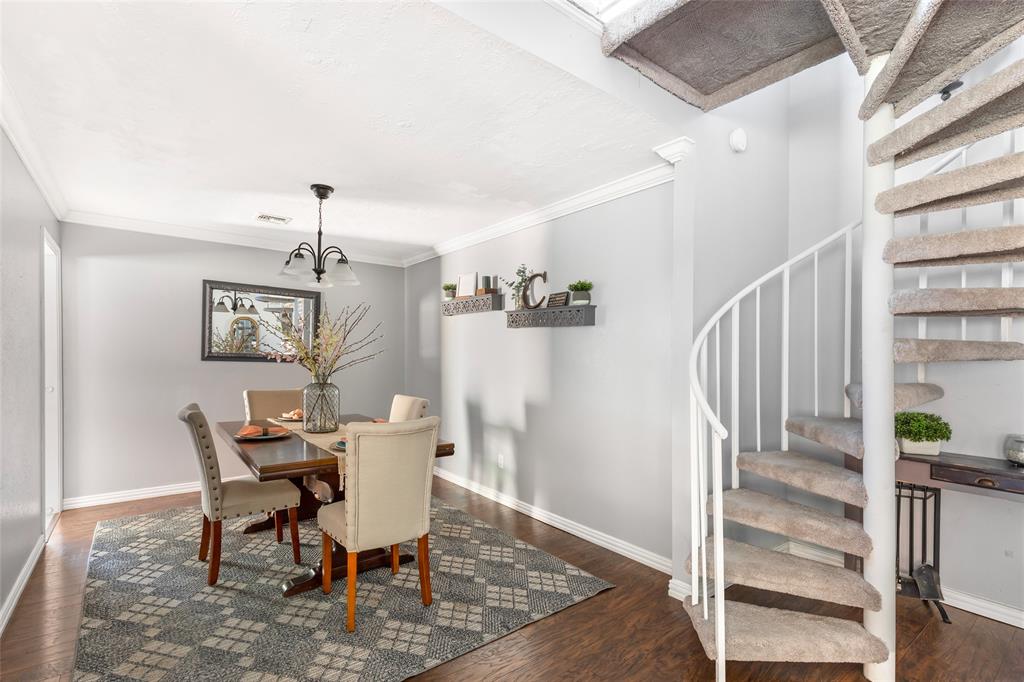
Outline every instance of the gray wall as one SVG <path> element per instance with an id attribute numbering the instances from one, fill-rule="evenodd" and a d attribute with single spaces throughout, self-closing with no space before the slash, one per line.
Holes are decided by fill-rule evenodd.
<path id="1" fill-rule="evenodd" d="M 443 434 L 457 442 L 459 455 L 439 463 L 443 469 L 666 557 L 670 552 L 670 460 L 669 311 L 672 199 L 671 185 L 663 185 L 408 268 L 407 307 L 408 391 L 430 398 L 435 412 L 444 415 Z M 511 277 L 520 262 L 549 274 L 549 285 L 540 291 L 561 291 L 570 280 L 592 279 L 598 318 L 596 327 L 507 330 L 505 314 L 498 312 L 439 319 L 440 284 L 468 271 Z"/>
<path id="2" fill-rule="evenodd" d="M 308 374 L 296 365 L 243 362 L 201 362 L 201 281 L 205 279 L 287 286 L 276 277 L 284 257 L 278 252 L 70 224 L 64 226 L 65 443 L 65 498 L 196 481 L 197 475 L 185 431 L 175 418 L 176 411 L 187 402 L 197 401 L 212 421 L 243 418 L 243 389 L 299 387 L 308 382 Z M 385 356 L 335 376 L 342 392 L 342 410 L 386 416 L 392 396 L 402 388 L 404 377 L 404 275 L 400 268 L 355 263 L 361 286 L 326 289 L 324 303 L 333 310 L 362 300 L 374 306 L 366 322 L 383 321 Z M 220 456 L 223 476 L 243 475 L 246 469 L 221 445 Z"/>
<path id="3" fill-rule="evenodd" d="M 43 466 L 41 405 L 43 376 L 42 335 L 42 227 L 59 240 L 59 226 L 21 160 L 5 134 L 0 134 L 0 155 L 2 163 L 2 200 L 0 204 L 0 491 L 0 603 L 5 602 L 31 551 L 43 532 Z"/>

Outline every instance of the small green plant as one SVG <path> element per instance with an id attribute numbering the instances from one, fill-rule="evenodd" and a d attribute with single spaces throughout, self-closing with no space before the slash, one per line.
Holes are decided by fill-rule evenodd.
<path id="1" fill-rule="evenodd" d="M 530 276 L 533 274 L 533 271 L 529 270 L 525 264 L 522 264 L 515 270 L 515 280 L 509 280 L 503 277 L 498 277 L 504 284 L 510 287 L 513 293 L 514 297 L 518 300 L 522 293 Z"/>
<path id="2" fill-rule="evenodd" d="M 578 281 L 568 284 L 567 289 L 573 292 L 587 292 L 593 289 L 593 282 L 586 280 L 578 280 Z"/>
<path id="3" fill-rule="evenodd" d="M 451 291 L 453 292 L 457 290 L 457 284 L 449 282 L 442 284 L 442 291 Z"/>
<path id="4" fill-rule="evenodd" d="M 919 412 L 900 412 L 895 414 L 895 436 L 912 442 L 935 441 L 946 441 L 950 440 L 952 433 L 950 425 L 938 415 Z"/>

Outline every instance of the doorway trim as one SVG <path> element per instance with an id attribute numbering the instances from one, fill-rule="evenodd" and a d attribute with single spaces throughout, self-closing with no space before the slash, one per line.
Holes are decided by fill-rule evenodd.
<path id="1" fill-rule="evenodd" d="M 64 458 L 63 399 L 63 331 L 62 312 L 63 308 L 62 293 L 62 254 L 60 246 L 47 229 L 41 224 L 40 229 L 41 234 L 42 286 L 41 307 L 41 340 L 42 372 L 40 388 L 42 465 L 43 474 L 42 483 L 42 508 L 45 527 L 43 529 L 44 540 L 48 541 L 63 509 L 64 488 L 63 483 Z M 47 248 L 54 254 L 56 261 L 56 299 L 57 313 L 54 333 L 57 337 L 57 368 L 55 382 L 55 389 L 60 398 L 56 408 L 57 433 L 56 437 L 57 457 L 55 472 L 47 464 L 46 439 L 47 432 L 46 407 L 46 365 L 47 361 L 46 340 L 46 290 L 47 284 L 45 263 Z M 52 516 L 48 516 L 47 491 L 51 478 L 55 476 L 56 490 Z"/>

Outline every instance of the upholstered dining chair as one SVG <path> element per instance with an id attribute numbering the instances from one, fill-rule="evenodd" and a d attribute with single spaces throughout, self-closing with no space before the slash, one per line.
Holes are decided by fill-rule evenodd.
<path id="1" fill-rule="evenodd" d="M 243 391 L 246 420 L 277 418 L 283 414 L 302 407 L 302 389 L 256 390 L 251 389 Z"/>
<path id="2" fill-rule="evenodd" d="M 208 573 L 208 585 L 215 585 L 218 578 L 221 554 L 221 528 L 223 520 L 265 512 L 274 513 L 278 510 L 287 510 L 294 564 L 301 564 L 298 527 L 298 508 L 300 497 L 299 489 L 287 480 L 260 482 L 253 479 L 222 481 L 213 436 L 206 418 L 197 404 L 191 403 L 178 411 L 178 417 L 187 427 L 199 467 L 203 521 L 199 553 L 199 561 L 206 561 L 208 553 L 212 549 Z"/>
<path id="3" fill-rule="evenodd" d="M 302 389 L 276 389 L 262 390 L 250 389 L 242 391 L 246 420 L 268 419 L 279 417 L 283 414 L 303 406 Z M 279 543 L 283 542 L 284 510 L 280 510 L 273 513 L 276 541 Z"/>
<path id="4" fill-rule="evenodd" d="M 411 396 L 396 394 L 394 397 L 388 422 L 394 423 L 419 419 L 427 416 L 427 410 L 429 406 L 429 400 Z"/>
<path id="5" fill-rule="evenodd" d="M 440 418 L 433 417 L 387 424 L 357 423 L 349 424 L 343 465 L 345 500 L 322 506 L 318 512 L 318 525 L 323 535 L 323 592 L 331 593 L 333 541 L 340 543 L 346 551 L 348 587 L 347 604 L 347 628 L 351 633 L 355 628 L 356 585 L 358 554 L 366 550 L 390 547 L 392 572 L 397 574 L 399 569 L 399 543 L 416 538 L 418 543 L 418 566 L 422 601 L 425 606 L 431 605 L 429 541 L 431 485 Z"/>

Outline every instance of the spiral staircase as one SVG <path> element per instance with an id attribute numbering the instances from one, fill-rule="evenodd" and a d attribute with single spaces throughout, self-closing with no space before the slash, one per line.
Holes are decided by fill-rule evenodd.
<path id="1" fill-rule="evenodd" d="M 752 283 L 722 307 L 696 337 L 690 362 L 691 402 L 692 553 L 688 561 L 693 595 L 684 602 L 708 657 L 715 659 L 718 679 L 725 679 L 725 661 L 862 662 L 870 680 L 895 679 L 895 616 L 892 554 L 894 515 L 892 411 L 911 409 L 943 397 L 943 388 L 930 382 L 894 383 L 892 364 L 1024 360 L 1024 344 L 1004 338 L 999 341 L 891 337 L 894 317 L 989 316 L 1005 319 L 1024 315 L 1024 287 L 1012 287 L 1012 265 L 1002 287 L 932 288 L 923 274 L 920 288 L 893 290 L 893 268 L 941 268 L 1024 262 L 1024 225 L 1011 225 L 893 238 L 893 219 L 1024 198 L 1024 153 L 1014 152 L 968 166 L 965 146 L 1018 129 L 1024 122 L 1024 61 L 1014 63 L 894 128 L 895 118 L 908 113 L 1024 34 L 1024 3 L 977 0 L 822 0 L 743 2 L 643 1 L 606 26 L 602 48 L 682 99 L 707 111 L 846 51 L 868 83 L 859 116 L 866 122 L 865 201 L 863 260 L 863 385 L 851 382 L 851 280 L 853 233 L 860 225 L 846 227 Z M 814 335 L 814 414 L 789 415 L 788 378 L 784 379 L 779 451 L 761 449 L 761 293 L 772 281 L 781 285 L 784 322 L 781 332 L 783 376 L 789 371 L 789 304 L 792 272 L 812 262 L 815 287 L 814 321 L 817 326 L 819 259 L 827 248 L 845 249 L 845 408 L 842 416 L 824 416 L 817 407 L 818 337 Z M 864 573 L 723 537 L 724 520 L 863 558 Z M 864 609 L 864 623 L 728 600 L 723 589 L 730 583 Z M 740 346 L 745 316 L 753 307 L 756 329 L 757 415 L 740 415 Z M 761 478 L 863 511 L 864 522 L 742 486 Z M 917 180 L 894 186 L 894 169 L 946 154 Z M 756 420 L 756 449 L 746 452 L 739 445 L 748 420 Z M 731 365 L 731 387 L 721 387 L 721 365 Z M 789 448 L 790 437 L 814 447 Z M 722 351 L 723 327 L 729 327 L 729 345 Z M 723 394 L 732 404 L 722 410 Z"/>

